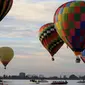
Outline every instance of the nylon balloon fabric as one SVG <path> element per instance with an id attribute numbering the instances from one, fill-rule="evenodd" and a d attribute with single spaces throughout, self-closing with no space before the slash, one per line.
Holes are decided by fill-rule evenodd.
<path id="1" fill-rule="evenodd" d="M 51 55 L 51 56 L 55 56 L 54 55 L 60 48 L 63 44 L 64 42 L 63 41 L 59 36 L 55 28 L 54 29 L 54 24 L 52 23 L 48 23 L 44 25 L 39 29 L 39 39 L 44 47 L 46 48 Z"/>
<path id="2" fill-rule="evenodd" d="M 55 13 L 54 18 L 55 28 L 56 28 L 58 33 L 63 40 L 75 53 L 79 52 L 79 53 L 83 51 L 85 48 L 85 1 L 71 1 L 66 3 L 65 3 L 58 8 Z"/>
<path id="3" fill-rule="evenodd" d="M 84 49 L 82 53 L 81 51 L 81 56 L 80 57 L 85 64 L 85 51 Z"/>
<path id="4" fill-rule="evenodd" d="M 13 3 L 13 0 L 0 0 L 0 21 L 5 17 L 11 8 Z"/>
<path id="5" fill-rule="evenodd" d="M 1 47 L 0 50 L 0 60 L 4 66 L 6 70 L 6 67 L 10 61 L 11 61 L 14 56 L 14 52 L 12 48 L 8 47 Z"/>

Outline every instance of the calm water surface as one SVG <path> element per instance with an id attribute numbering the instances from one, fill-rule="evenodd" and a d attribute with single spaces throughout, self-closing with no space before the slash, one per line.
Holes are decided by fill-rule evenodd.
<path id="1" fill-rule="evenodd" d="M 31 82 L 28 80 L 4 80 L 4 85 L 52 85 L 50 83 L 54 80 L 48 80 L 48 82 L 45 82 L 38 84 Z M 77 84 L 78 80 L 68 80 L 67 79 L 68 83 L 67 85 L 85 85 L 85 83 L 78 83 Z"/>

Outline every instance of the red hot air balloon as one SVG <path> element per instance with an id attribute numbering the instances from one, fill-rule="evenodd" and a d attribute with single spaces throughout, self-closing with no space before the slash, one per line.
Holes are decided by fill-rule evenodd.
<path id="1" fill-rule="evenodd" d="M 52 57 L 52 60 L 54 60 L 53 55 L 54 57 L 54 55 L 60 48 L 63 44 L 64 43 L 60 37 L 59 36 L 55 28 L 54 29 L 54 24 L 52 23 L 48 23 L 44 25 L 39 29 L 39 39 L 44 47 L 46 48 Z"/>

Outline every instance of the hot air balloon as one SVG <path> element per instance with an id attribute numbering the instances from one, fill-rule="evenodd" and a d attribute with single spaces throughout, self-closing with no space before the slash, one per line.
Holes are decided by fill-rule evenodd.
<path id="1" fill-rule="evenodd" d="M 4 66 L 4 69 L 6 69 L 6 67 L 13 57 L 14 56 L 14 52 L 12 48 L 8 47 L 4 47 L 0 48 L 0 60 Z"/>
<path id="2" fill-rule="evenodd" d="M 85 49 L 85 1 L 72 1 L 65 3 L 59 7 L 56 11 L 54 16 L 54 20 L 55 28 L 56 28 L 59 35 L 66 44 L 70 47 L 77 57 L 77 59 L 79 55 L 80 56 L 82 51 Z"/>
<path id="3" fill-rule="evenodd" d="M 13 0 L 0 0 L 0 21 L 5 17 L 11 8 L 13 3 Z"/>
<path id="4" fill-rule="evenodd" d="M 80 57 L 85 64 L 85 51 L 84 49 L 81 53 Z"/>
<path id="5" fill-rule="evenodd" d="M 48 23 L 44 25 L 39 29 L 39 39 L 44 47 L 46 48 L 52 57 L 52 60 L 54 60 L 53 55 L 54 57 L 54 55 L 60 48 L 64 43 L 60 37 L 59 36 L 55 28 L 54 29 L 54 24 L 52 23 Z"/>

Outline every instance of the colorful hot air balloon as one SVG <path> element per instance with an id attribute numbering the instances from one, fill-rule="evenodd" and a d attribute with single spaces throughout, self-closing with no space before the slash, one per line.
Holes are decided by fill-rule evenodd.
<path id="1" fill-rule="evenodd" d="M 8 47 L 3 47 L 1 48 L 0 49 L 0 59 L 6 70 L 6 67 L 9 62 L 10 62 L 14 55 L 14 52 L 12 48 Z"/>
<path id="2" fill-rule="evenodd" d="M 73 1 L 65 3 L 59 7 L 56 11 L 54 16 L 54 20 L 55 28 L 56 28 L 58 33 L 62 39 L 74 52 L 76 56 L 81 55 L 81 53 L 85 48 L 85 1 Z"/>
<path id="3" fill-rule="evenodd" d="M 83 53 L 82 51 L 80 56 L 83 62 L 85 63 L 85 50 L 83 50 Z"/>
<path id="4" fill-rule="evenodd" d="M 5 17 L 11 8 L 13 3 L 13 0 L 0 0 L 0 21 Z"/>
<path id="5" fill-rule="evenodd" d="M 54 24 L 53 23 L 49 23 L 44 25 L 39 29 L 39 39 L 44 47 L 46 48 L 51 55 L 52 56 L 52 60 L 54 60 L 53 55 L 54 57 L 54 55 L 60 48 L 62 46 L 64 42 L 62 40 L 59 36 L 55 28 L 54 29 Z"/>

